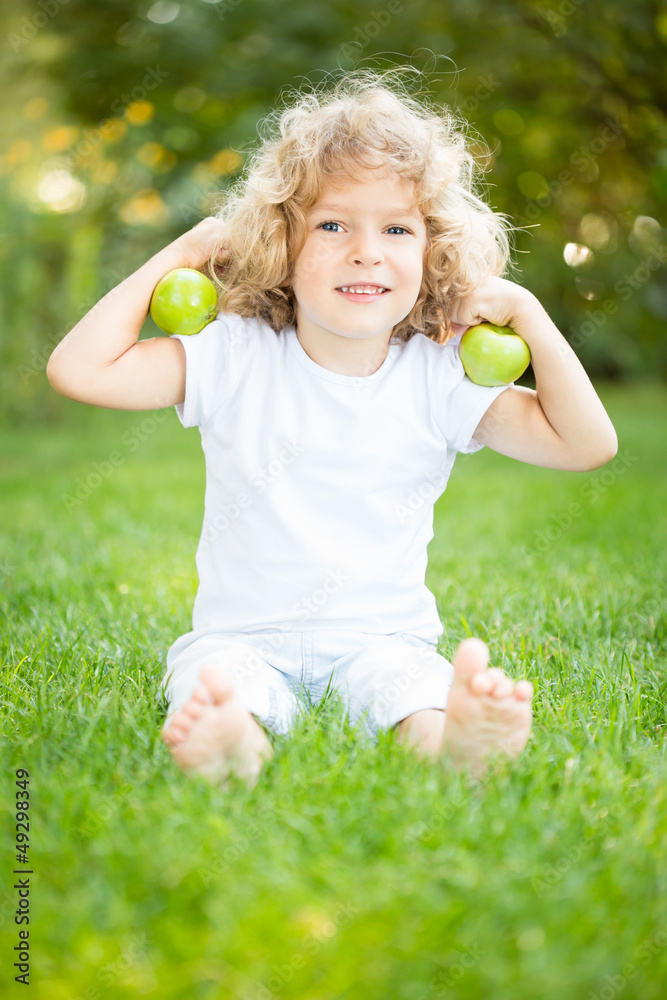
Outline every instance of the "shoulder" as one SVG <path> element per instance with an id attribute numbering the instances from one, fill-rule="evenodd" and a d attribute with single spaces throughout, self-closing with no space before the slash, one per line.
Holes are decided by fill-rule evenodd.
<path id="1" fill-rule="evenodd" d="M 205 344 L 226 354 L 237 355 L 252 353 L 255 348 L 266 349 L 278 344 L 280 337 L 265 321 L 252 317 L 247 317 L 231 312 L 222 311 L 196 335 L 187 339 L 193 341 L 199 338 Z"/>
<path id="2" fill-rule="evenodd" d="M 428 374 L 429 379 L 435 378 L 440 381 L 445 380 L 455 385 L 463 378 L 465 374 L 459 355 L 460 334 L 444 343 L 438 343 L 422 333 L 415 333 L 403 346 L 403 355 L 407 363 L 423 368 Z"/>

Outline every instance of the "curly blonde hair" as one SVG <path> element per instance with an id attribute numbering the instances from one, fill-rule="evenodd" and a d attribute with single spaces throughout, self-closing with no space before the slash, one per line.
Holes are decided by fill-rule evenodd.
<path id="1" fill-rule="evenodd" d="M 368 68 L 347 73 L 330 91 L 295 92 L 295 98 L 284 110 L 271 112 L 257 125 L 262 142 L 246 162 L 243 172 L 217 206 L 217 218 L 225 221 L 224 238 L 213 248 L 207 270 L 220 291 L 218 309 L 263 320 L 277 332 L 297 320 L 292 280 L 294 264 L 306 240 L 306 211 L 316 203 L 328 178 L 353 175 L 354 167 L 384 166 L 415 183 L 416 201 L 425 221 L 427 240 L 421 289 L 411 312 L 392 330 L 392 338 L 405 342 L 418 331 L 439 343 L 445 342 L 453 332 L 448 317 L 455 298 L 468 292 L 489 275 L 502 275 L 510 259 L 509 226 L 504 215 L 492 210 L 480 196 L 482 170 L 470 150 L 466 124 L 450 111 L 433 110 L 411 96 L 396 78 L 400 68 L 379 73 Z"/>

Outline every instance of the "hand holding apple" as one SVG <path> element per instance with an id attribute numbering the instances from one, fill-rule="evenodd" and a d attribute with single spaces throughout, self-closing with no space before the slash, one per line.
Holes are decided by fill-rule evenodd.
<path id="1" fill-rule="evenodd" d="M 158 283 L 154 290 L 150 304 L 150 315 L 158 327 L 167 335 L 180 334 L 189 335 L 199 333 L 215 316 L 217 308 L 218 292 L 212 281 L 198 270 L 185 267 L 169 271 Z"/>
<path id="2" fill-rule="evenodd" d="M 484 386 L 496 386 L 513 382 L 526 370 L 531 359 L 530 349 L 524 340 L 510 328 L 486 322 L 482 322 L 467 329 L 462 338 L 459 347 L 459 355 L 468 378 L 476 384 Z"/>

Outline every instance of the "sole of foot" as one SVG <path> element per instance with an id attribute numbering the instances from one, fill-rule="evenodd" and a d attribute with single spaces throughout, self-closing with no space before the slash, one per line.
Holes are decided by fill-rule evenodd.
<path id="1" fill-rule="evenodd" d="M 532 685 L 524 679 L 515 683 L 500 668 L 488 668 L 489 649 L 481 639 L 469 638 L 460 643 L 453 657 L 454 677 L 446 705 L 443 748 L 457 768 L 470 770 L 475 776 L 481 776 L 493 758 L 503 756 L 513 759 L 519 756 L 528 741 L 532 722 Z"/>
<path id="2" fill-rule="evenodd" d="M 273 754 L 271 745 L 263 729 L 236 696 L 232 679 L 217 667 L 208 664 L 200 670 L 200 683 L 188 703 L 172 715 L 162 732 L 162 736 L 177 764 L 186 772 L 195 772 L 214 784 L 224 786 L 232 773 L 252 787 L 256 782 L 263 765 Z"/>

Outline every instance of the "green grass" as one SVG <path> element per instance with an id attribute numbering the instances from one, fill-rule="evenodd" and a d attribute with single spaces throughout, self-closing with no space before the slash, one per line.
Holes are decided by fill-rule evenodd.
<path id="1" fill-rule="evenodd" d="M 153 414 L 104 411 L 72 404 L 62 424 L 4 433 L 2 453 L 2 702 L 4 888 L 0 894 L 0 970 L 8 995 L 53 1000 L 104 1000 L 149 995 L 164 998 L 431 1000 L 443 996 L 493 1000 L 661 998 L 667 978 L 667 827 L 665 733 L 666 404 L 662 390 L 651 386 L 600 392 L 619 431 L 621 463 L 585 475 L 532 468 L 491 453 L 460 457 L 436 516 L 427 577 L 445 626 L 441 649 L 446 655 L 468 633 L 486 638 L 495 664 L 535 685 L 535 725 L 528 748 L 517 764 L 498 763 L 478 785 L 443 764 L 423 762 L 388 733 L 370 746 L 348 727 L 335 700 L 303 719 L 293 736 L 281 742 L 255 790 L 234 783 L 226 792 L 180 774 L 158 735 L 164 710 L 156 697 L 167 648 L 189 625 L 196 584 L 194 557 L 203 507 L 204 470 L 198 431 L 181 429 L 173 410 Z M 13 888 L 15 768 L 29 769 L 31 798 L 31 987 L 27 992 L 12 982 L 18 894 Z M 105 460 L 114 467 L 77 506 L 62 501 Z"/>

